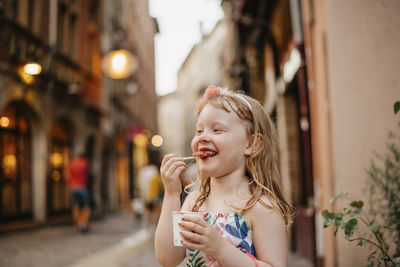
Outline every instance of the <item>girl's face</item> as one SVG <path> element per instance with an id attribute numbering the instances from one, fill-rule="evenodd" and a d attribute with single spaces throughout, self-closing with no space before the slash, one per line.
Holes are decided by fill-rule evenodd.
<path id="1" fill-rule="evenodd" d="M 197 159 L 198 167 L 203 175 L 214 177 L 219 177 L 228 175 L 234 172 L 244 172 L 245 166 L 245 155 L 249 153 L 248 149 L 249 141 L 244 122 L 238 117 L 236 113 L 232 110 L 228 112 L 222 109 L 215 107 L 208 103 L 202 110 L 199 115 L 196 127 L 196 133 L 191 144 L 193 152 L 203 152 L 206 156 Z"/>

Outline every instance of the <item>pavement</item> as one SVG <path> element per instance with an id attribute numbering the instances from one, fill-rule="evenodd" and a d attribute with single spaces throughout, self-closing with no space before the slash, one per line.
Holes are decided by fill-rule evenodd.
<path id="1" fill-rule="evenodd" d="M 38 229 L 15 232 L 16 231 L 0 235 L 0 266 L 25 267 L 40 267 L 44 266 L 49 267 L 90 267 L 94 266 L 105 267 L 155 267 L 160 266 L 157 262 L 154 251 L 153 235 L 144 227 L 142 222 L 135 219 L 131 214 L 125 213 L 115 213 L 92 222 L 90 232 L 86 234 L 81 234 L 71 225 L 46 226 Z M 289 254 L 289 267 L 312 267 L 307 262 L 293 254 Z"/>

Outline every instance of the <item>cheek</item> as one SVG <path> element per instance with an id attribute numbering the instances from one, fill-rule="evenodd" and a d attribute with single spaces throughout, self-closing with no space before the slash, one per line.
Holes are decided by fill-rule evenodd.
<path id="1" fill-rule="evenodd" d="M 196 152 L 197 150 L 198 142 L 198 138 L 195 136 L 194 136 L 191 142 L 191 147 L 193 152 Z"/>

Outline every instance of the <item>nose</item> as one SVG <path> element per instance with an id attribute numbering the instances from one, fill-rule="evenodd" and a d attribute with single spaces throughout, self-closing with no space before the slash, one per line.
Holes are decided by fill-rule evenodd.
<path id="1" fill-rule="evenodd" d="M 211 142 L 212 136 L 212 131 L 208 130 L 206 130 L 201 133 L 194 136 L 191 143 L 191 147 L 193 152 L 197 152 L 200 144 L 205 144 L 209 142 Z"/>
<path id="2" fill-rule="evenodd" d="M 198 136 L 198 141 L 201 142 L 206 142 L 210 140 L 210 132 L 211 131 L 207 130 L 203 132 Z"/>
<path id="3" fill-rule="evenodd" d="M 192 147 L 193 151 L 195 151 L 194 147 L 195 148 L 197 144 L 206 142 L 210 141 L 210 132 L 208 131 L 204 131 L 203 133 L 199 134 L 197 134 L 193 137 L 192 142 Z"/>

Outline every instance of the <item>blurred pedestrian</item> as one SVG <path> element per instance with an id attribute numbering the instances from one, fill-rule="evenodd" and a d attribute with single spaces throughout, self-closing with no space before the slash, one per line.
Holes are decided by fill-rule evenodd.
<path id="1" fill-rule="evenodd" d="M 70 160 L 67 166 L 67 174 L 68 186 L 71 193 L 72 203 L 72 215 L 74 224 L 82 234 L 88 232 L 89 228 L 89 222 L 91 210 L 90 207 L 90 202 L 88 189 L 88 185 L 89 161 L 85 158 L 83 154 L 79 154 L 78 156 Z"/>
<path id="2" fill-rule="evenodd" d="M 164 189 L 159 170 L 160 164 L 159 151 L 149 150 L 149 164 L 141 169 L 138 174 L 138 178 L 140 189 L 140 193 L 142 200 L 144 204 L 144 215 L 145 225 L 149 227 L 152 231 L 157 224 L 159 216 L 160 216 L 162 200 L 163 199 Z"/>

